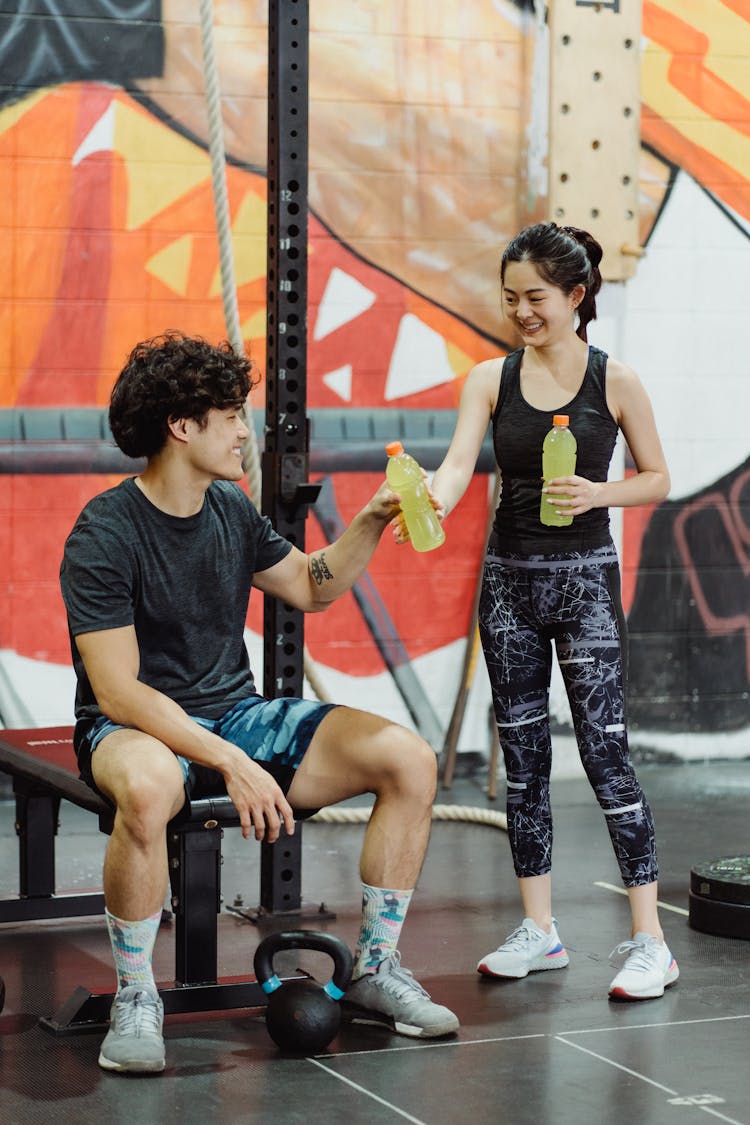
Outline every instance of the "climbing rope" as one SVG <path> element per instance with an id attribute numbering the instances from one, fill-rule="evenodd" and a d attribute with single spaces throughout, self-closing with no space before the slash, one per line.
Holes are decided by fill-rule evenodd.
<path id="1" fill-rule="evenodd" d="M 434 805 L 432 809 L 432 821 L 456 821 L 474 823 L 496 828 L 507 831 L 507 816 L 502 812 L 474 807 L 447 805 Z M 365 823 L 370 819 L 371 808 L 344 808 L 330 807 L 321 810 L 309 818 L 310 822 L 345 824 Z"/>
<path id="2" fill-rule="evenodd" d="M 215 48 L 212 0 L 200 0 L 200 16 L 205 82 L 205 96 L 208 122 L 209 148 L 213 196 L 219 251 L 221 286 L 224 317 L 228 338 L 237 355 L 244 355 L 244 341 L 241 329 L 235 277 L 234 258 L 226 176 L 226 163 L 220 93 Z M 242 450 L 252 498 L 259 504 L 261 495 L 261 477 L 260 460 L 250 404 L 246 403 L 244 413 L 249 433 Z"/>

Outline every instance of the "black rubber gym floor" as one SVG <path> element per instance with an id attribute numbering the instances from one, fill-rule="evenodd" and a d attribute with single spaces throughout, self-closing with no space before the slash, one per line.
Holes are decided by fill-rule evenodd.
<path id="1" fill-rule="evenodd" d="M 404 961 L 436 999 L 455 1009 L 463 1024 L 455 1040 L 419 1043 L 378 1029 L 345 1025 L 324 1055 L 289 1059 L 278 1054 L 257 1011 L 167 1017 L 167 1071 L 159 1077 L 125 1077 L 105 1073 L 96 1066 L 100 1034 L 50 1035 L 36 1021 L 56 1010 L 79 984 L 94 992 L 110 992 L 114 984 L 105 925 L 100 918 L 0 926 L 0 973 L 6 982 L 6 1002 L 0 1021 L 3 1125 L 81 1121 L 169 1125 L 174 1122 L 341 1123 L 501 1123 L 505 1125 L 667 1125 L 713 1121 L 750 1125 L 750 941 L 702 934 L 687 925 L 691 868 L 717 857 L 750 854 L 750 760 L 732 763 L 639 766 L 639 775 L 654 810 L 660 846 L 662 923 L 681 970 L 680 981 L 660 999 L 638 1003 L 608 1002 L 609 952 L 629 935 L 629 917 L 605 826 L 585 779 L 554 781 L 556 916 L 571 959 L 570 967 L 512 982 L 489 981 L 475 974 L 476 961 L 520 922 L 520 912 L 505 832 L 496 828 L 461 822 L 435 822 L 423 875 L 400 942 Z M 276 927 L 321 929 L 354 943 L 359 917 L 357 862 L 363 825 L 307 824 L 304 828 L 303 888 L 305 901 L 335 911 L 335 921 L 321 922 L 314 914 Z M 91 815 L 64 803 L 57 854 L 59 889 L 97 889 L 105 841 Z M 259 848 L 232 829 L 224 840 L 223 894 L 226 907 L 240 898 L 248 909 L 257 905 Z M 221 977 L 248 976 L 262 929 L 227 910 L 219 920 L 219 972 Z M 0 802 L 0 879 L 3 895 L 18 892 L 12 799 Z M 438 802 L 503 809 L 503 784 L 497 802 L 487 802 L 480 777 L 459 778 Z M 327 981 L 331 962 L 321 954 L 292 951 L 278 955 L 273 965 L 287 975 L 299 967 Z M 173 971 L 173 939 L 169 925 L 162 925 L 155 953 L 156 977 L 165 984 Z"/>

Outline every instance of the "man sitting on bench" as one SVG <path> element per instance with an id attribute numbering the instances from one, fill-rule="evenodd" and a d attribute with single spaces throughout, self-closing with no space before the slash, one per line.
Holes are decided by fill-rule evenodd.
<path id="1" fill-rule="evenodd" d="M 238 812 L 244 836 L 275 842 L 282 823 L 289 834 L 294 831 L 294 811 L 315 809 L 367 792 L 376 796 L 359 861 L 364 903 L 353 978 L 343 1001 L 348 1015 L 416 1038 L 452 1034 L 459 1025 L 454 1013 L 435 1003 L 400 962 L 396 944 L 427 847 L 436 782 L 436 755 L 420 736 L 380 716 L 342 706 L 284 697 L 269 701 L 257 694 L 244 643 L 244 627 L 251 586 L 306 612 L 321 611 L 350 589 L 364 571 L 399 503 L 385 482 L 335 543 L 309 556 L 278 535 L 236 484 L 243 476 L 240 448 L 248 433 L 241 411 L 253 383 L 254 365 L 229 347 L 171 333 L 135 346 L 115 384 L 110 402 L 110 425 L 116 443 L 127 456 L 148 459 L 144 472 L 95 497 L 85 506 L 67 540 L 60 574 L 77 680 L 75 746 L 82 777 L 116 807 L 116 816 L 104 863 L 104 893 L 118 985 L 98 1063 L 112 1071 L 160 1071 L 164 1069 L 163 1008 L 153 978 L 151 956 L 168 882 L 166 826 L 198 786 L 229 793 Z"/>

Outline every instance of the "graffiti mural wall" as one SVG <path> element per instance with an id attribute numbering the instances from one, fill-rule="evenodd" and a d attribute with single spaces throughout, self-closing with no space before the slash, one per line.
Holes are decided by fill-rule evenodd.
<path id="1" fill-rule="evenodd" d="M 652 397 L 672 470 L 674 492 L 655 512 L 629 511 L 616 522 L 631 635 L 632 714 L 635 746 L 680 757 L 750 753 L 750 495 L 747 289 L 750 222 L 750 14 L 742 0 L 647 1 L 643 4 L 641 238 L 648 251 L 631 282 L 606 287 L 593 339 L 637 368 Z M 528 155 L 527 112 L 543 5 L 500 0 L 458 8 L 447 0 L 410 0 L 409 5 L 315 0 L 311 13 L 308 403 L 311 408 L 429 410 L 454 408 L 472 364 L 515 346 L 499 310 L 497 271 L 503 244 L 529 217 L 519 185 Z M 173 327 L 221 340 L 224 330 L 197 7 L 172 0 L 30 0 L 0 15 L 0 180 L 7 205 L 0 219 L 3 258 L 0 348 L 0 410 L 106 406 L 115 375 L 134 342 Z M 72 721 L 73 675 L 57 574 L 63 541 L 83 503 L 116 479 L 92 474 L 5 474 L 0 479 L 0 723 L 10 726 Z M 368 579 L 395 628 L 441 727 L 447 726 L 459 675 L 485 532 L 491 481 L 481 473 L 446 526 L 447 543 L 438 556 L 417 557 L 384 537 Z M 262 370 L 266 335 L 266 3 L 216 1 L 214 10 L 238 299 L 246 345 Z M 307 645 L 331 697 L 410 720 L 367 621 L 352 595 L 306 625 Z M 347 521 L 373 492 L 376 474 L 346 472 L 327 481 L 337 511 Z M 487 692 L 478 674 L 460 746 L 487 748 Z M 252 598 L 247 637 L 256 669 L 261 670 L 262 605 Z M 309 519 L 308 547 L 325 543 L 318 521 Z M 556 684 L 552 703 L 566 715 Z M 263 411 L 262 385 L 252 407 Z"/>

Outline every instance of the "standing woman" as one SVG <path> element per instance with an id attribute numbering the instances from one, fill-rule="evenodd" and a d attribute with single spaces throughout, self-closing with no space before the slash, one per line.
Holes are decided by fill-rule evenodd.
<path id="1" fill-rule="evenodd" d="M 525 345 L 504 358 L 481 362 L 470 372 L 462 395 L 456 429 L 447 454 L 431 485 L 438 508 L 445 515 L 456 506 L 471 479 L 489 422 L 503 488 L 488 546 L 479 611 L 479 623 L 507 776 L 508 833 L 524 912 L 523 922 L 498 949 L 482 958 L 477 970 L 487 976 L 520 978 L 532 971 L 563 968 L 569 960 L 553 919 L 551 887 L 552 821 L 549 796 L 551 745 L 548 705 L 553 640 L 566 688 L 582 763 L 603 812 L 632 911 L 632 937 L 617 948 L 628 957 L 608 989 L 611 998 L 646 999 L 659 996 L 678 978 L 679 970 L 665 942 L 657 911 L 657 869 L 653 817 L 630 762 L 625 721 L 626 635 L 619 590 L 619 567 L 609 528 L 608 508 L 660 502 L 670 490 L 669 475 L 648 396 L 634 371 L 587 343 L 586 325 L 595 318 L 602 248 L 588 232 L 547 222 L 527 227 L 510 242 L 501 261 L 503 307 Z M 574 517 L 569 526 L 551 527 L 540 523 L 542 441 L 559 413 L 568 414 L 578 453 L 575 475 L 548 482 L 543 498 L 557 511 Z M 606 480 L 619 428 L 623 433 L 638 471 L 626 480 Z"/>

